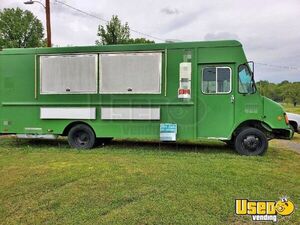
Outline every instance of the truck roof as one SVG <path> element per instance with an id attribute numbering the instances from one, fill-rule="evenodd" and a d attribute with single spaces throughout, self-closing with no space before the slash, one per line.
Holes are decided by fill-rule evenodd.
<path id="1" fill-rule="evenodd" d="M 45 47 L 41 48 L 17 48 L 3 49 L 0 54 L 47 54 L 64 53 L 87 52 L 100 52 L 123 51 L 144 51 L 159 50 L 170 49 L 193 48 L 197 47 L 201 48 L 205 48 L 226 47 L 238 47 L 243 45 L 239 41 L 235 40 L 222 40 L 218 41 L 207 41 L 185 42 L 164 43 L 146 44 L 136 44 L 114 45 L 107 45 L 81 46 L 59 47 L 53 47 L 49 48 Z"/>

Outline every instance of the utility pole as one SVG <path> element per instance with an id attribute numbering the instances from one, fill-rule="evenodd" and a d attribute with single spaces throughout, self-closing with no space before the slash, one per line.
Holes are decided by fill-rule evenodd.
<path id="1" fill-rule="evenodd" d="M 47 40 L 47 47 L 51 47 L 52 46 L 51 37 L 51 27 L 50 10 L 50 0 L 45 0 L 45 4 L 44 4 L 39 1 L 38 1 L 28 0 L 30 1 L 26 1 L 23 3 L 27 5 L 31 5 L 35 3 L 41 4 L 44 7 L 46 15 L 46 24 Z"/>
<path id="2" fill-rule="evenodd" d="M 45 0 L 45 5 L 46 17 L 46 21 L 47 37 L 47 47 L 51 47 L 52 46 L 51 37 L 51 28 L 50 13 L 50 0 Z"/>

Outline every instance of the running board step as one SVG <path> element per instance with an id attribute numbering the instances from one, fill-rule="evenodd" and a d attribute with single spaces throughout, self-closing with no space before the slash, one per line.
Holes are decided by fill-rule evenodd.
<path id="1" fill-rule="evenodd" d="M 57 139 L 58 135 L 50 134 L 40 135 L 42 134 L 17 134 L 16 137 L 22 139 Z"/>

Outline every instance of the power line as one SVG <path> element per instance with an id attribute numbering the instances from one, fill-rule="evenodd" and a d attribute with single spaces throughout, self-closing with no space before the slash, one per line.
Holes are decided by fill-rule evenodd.
<path id="1" fill-rule="evenodd" d="M 264 66 L 278 69 L 293 70 L 300 70 L 298 67 L 290 66 L 279 65 L 275 65 L 264 63 L 256 62 L 254 63 L 262 66 Z"/>
<path id="2" fill-rule="evenodd" d="M 109 22 L 109 21 L 100 17 L 87 12 L 72 6 L 66 3 L 62 2 L 58 0 L 55 0 L 55 2 L 65 6 L 66 7 L 67 7 L 73 10 L 81 13 L 87 16 L 89 16 L 95 18 L 104 22 Z M 130 30 L 131 31 L 135 33 L 140 34 L 140 35 L 149 37 L 153 39 L 159 40 L 164 42 L 167 41 L 161 38 L 156 37 L 152 35 L 147 34 L 134 29 L 129 28 Z"/>

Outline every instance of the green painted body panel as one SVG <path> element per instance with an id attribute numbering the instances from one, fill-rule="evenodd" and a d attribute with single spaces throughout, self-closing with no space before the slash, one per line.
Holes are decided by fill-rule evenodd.
<path id="1" fill-rule="evenodd" d="M 47 134 L 62 134 L 67 125 L 78 120 L 55 119 L 40 120 L 40 107 L 46 106 L 61 107 L 73 106 L 80 107 L 86 107 L 91 106 L 96 107 L 96 120 L 81 120 L 93 128 L 97 137 L 134 138 L 142 138 L 159 139 L 159 129 L 160 123 L 176 123 L 178 127 L 177 140 L 193 140 L 199 138 L 209 138 L 230 139 L 233 132 L 240 124 L 248 120 L 255 120 L 263 122 L 276 129 L 289 129 L 284 121 L 278 121 L 277 117 L 285 112 L 280 106 L 271 102 L 257 93 L 249 95 L 242 95 L 237 92 L 237 69 L 239 65 L 247 62 L 242 46 L 238 41 L 215 41 L 207 42 L 171 43 L 136 45 L 100 46 L 82 47 L 48 48 L 26 49 L 5 49 L 0 52 L 0 134 L 11 133 L 23 134 L 29 131 L 24 128 L 42 128 L 38 133 Z M 60 94 L 43 95 L 39 94 L 39 55 L 73 53 L 129 52 L 154 51 L 163 52 L 161 94 Z M 201 71 L 204 65 L 211 65 L 230 66 L 232 73 L 232 88 L 231 93 L 219 95 L 206 95 L 201 92 Z M 100 120 L 100 110 L 102 106 L 118 107 L 125 106 L 160 107 L 160 121 L 122 121 Z M 188 102 L 178 99 L 179 77 L 179 64 L 184 61 L 186 52 L 190 52 L 192 56 L 191 60 L 192 66 L 191 98 Z M 233 103 L 230 98 L 234 98 Z"/>
<path id="2" fill-rule="evenodd" d="M 282 116 L 281 120 L 277 119 L 272 119 L 274 118 L 278 118 L 284 110 L 282 106 L 279 104 L 265 97 L 263 97 L 263 103 L 264 117 L 263 121 L 264 121 L 269 124 L 269 126 L 273 128 L 274 129 L 280 129 L 282 128 L 282 124 L 285 123 L 285 118 L 283 117 Z"/>
<path id="3" fill-rule="evenodd" d="M 202 93 L 201 87 L 201 83 L 202 69 L 207 66 L 212 64 L 200 64 L 198 68 L 198 80 L 199 85 L 197 98 L 198 104 L 198 116 L 197 123 L 198 137 L 213 138 L 217 137 L 224 139 L 230 139 L 234 124 L 234 102 L 231 102 L 231 98 L 233 94 L 233 92 L 226 94 L 206 94 Z M 229 67 L 233 72 L 235 68 L 234 64 L 223 63 L 223 64 L 214 63 L 213 65 Z"/>

